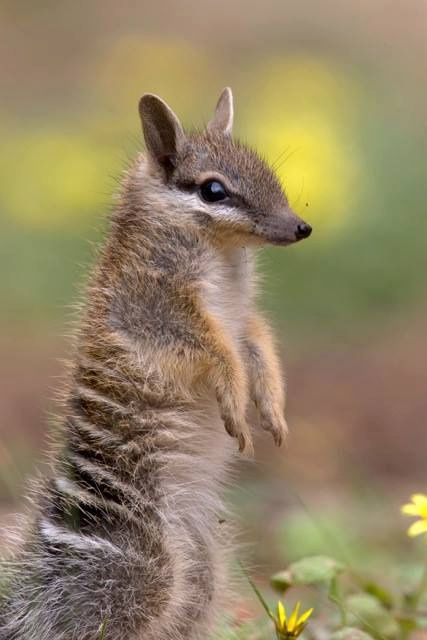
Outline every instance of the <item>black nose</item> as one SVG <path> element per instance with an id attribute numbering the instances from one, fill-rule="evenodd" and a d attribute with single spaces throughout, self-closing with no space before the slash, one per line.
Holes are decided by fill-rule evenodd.
<path id="1" fill-rule="evenodd" d="M 298 240 L 303 239 L 309 237 L 312 231 L 312 227 L 309 225 L 305 223 L 300 223 L 302 224 L 298 224 L 297 229 L 295 233 L 297 241 Z"/>

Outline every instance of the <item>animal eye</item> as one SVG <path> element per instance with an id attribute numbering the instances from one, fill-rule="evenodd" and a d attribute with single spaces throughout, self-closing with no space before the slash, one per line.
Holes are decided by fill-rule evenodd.
<path id="1" fill-rule="evenodd" d="M 228 198 L 228 194 L 225 188 L 222 183 L 216 180 L 209 180 L 200 185 L 200 194 L 203 200 L 207 202 L 217 202 Z"/>

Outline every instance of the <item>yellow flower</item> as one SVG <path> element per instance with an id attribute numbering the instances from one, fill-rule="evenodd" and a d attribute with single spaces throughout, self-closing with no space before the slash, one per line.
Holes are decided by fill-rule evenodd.
<path id="1" fill-rule="evenodd" d="M 403 514 L 411 516 L 418 516 L 420 519 L 414 522 L 409 528 L 407 534 L 412 537 L 423 534 L 427 534 L 427 495 L 423 494 L 415 494 L 411 496 L 411 502 L 402 506 L 401 510 Z"/>
<path id="2" fill-rule="evenodd" d="M 313 611 L 313 607 L 301 615 L 299 614 L 300 608 L 300 602 L 298 602 L 289 617 L 287 616 L 285 607 L 281 601 L 279 601 L 277 607 L 277 617 L 275 620 L 277 636 L 278 640 L 285 640 L 299 637 L 306 625 L 308 619 L 311 615 Z"/>
<path id="3" fill-rule="evenodd" d="M 300 601 L 297 604 L 288 619 L 284 605 L 280 600 L 277 605 L 277 617 L 273 612 L 268 605 L 262 594 L 256 585 L 247 574 L 248 581 L 267 614 L 270 619 L 274 622 L 276 630 L 277 640 L 289 640 L 299 637 L 303 631 L 313 611 L 312 607 L 300 616 Z M 246 572 L 242 566 L 243 571 Z"/>

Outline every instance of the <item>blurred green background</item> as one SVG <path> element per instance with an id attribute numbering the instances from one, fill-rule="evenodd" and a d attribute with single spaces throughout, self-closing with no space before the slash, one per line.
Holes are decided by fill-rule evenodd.
<path id="1" fill-rule="evenodd" d="M 252 545 L 251 553 L 261 572 L 307 553 L 341 549 L 371 566 L 394 554 L 411 557 L 397 509 L 408 491 L 426 489 L 427 342 L 426 333 L 427 217 L 426 213 L 427 155 L 427 3 L 377 0 L 286 1 L 272 0 L 125 2 L 93 0 L 89 3 L 3 0 L 0 5 L 1 102 L 0 107 L 0 297 L 1 301 L 0 508 L 3 523 L 20 507 L 24 483 L 41 461 L 58 381 L 68 349 L 69 320 L 106 225 L 123 168 L 142 143 L 136 103 L 143 92 L 159 93 L 190 127 L 207 122 L 222 87 L 230 84 L 235 94 L 236 134 L 258 148 L 277 168 L 294 208 L 315 227 L 311 240 L 287 249 L 267 249 L 259 256 L 266 289 L 262 303 L 276 327 L 287 365 L 290 434 L 287 450 L 277 453 L 267 437 L 259 436 L 256 462 L 243 466 L 236 487 L 229 489 L 241 521 L 242 537 Z"/>

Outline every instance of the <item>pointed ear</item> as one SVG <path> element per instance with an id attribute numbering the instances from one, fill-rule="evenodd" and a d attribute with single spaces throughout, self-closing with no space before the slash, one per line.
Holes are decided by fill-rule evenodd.
<path id="1" fill-rule="evenodd" d="M 143 132 L 146 145 L 150 158 L 166 170 L 173 168 L 176 164 L 177 155 L 184 142 L 185 136 L 182 126 L 178 118 L 165 102 L 157 96 L 152 94 L 144 94 L 140 100 L 139 105 L 139 112 L 142 124 Z"/>
<path id="2" fill-rule="evenodd" d="M 230 88 L 226 87 L 222 92 L 217 103 L 214 116 L 208 124 L 207 127 L 208 131 L 215 132 L 219 132 L 230 136 L 232 132 L 234 111 L 233 108 L 233 95 Z"/>

